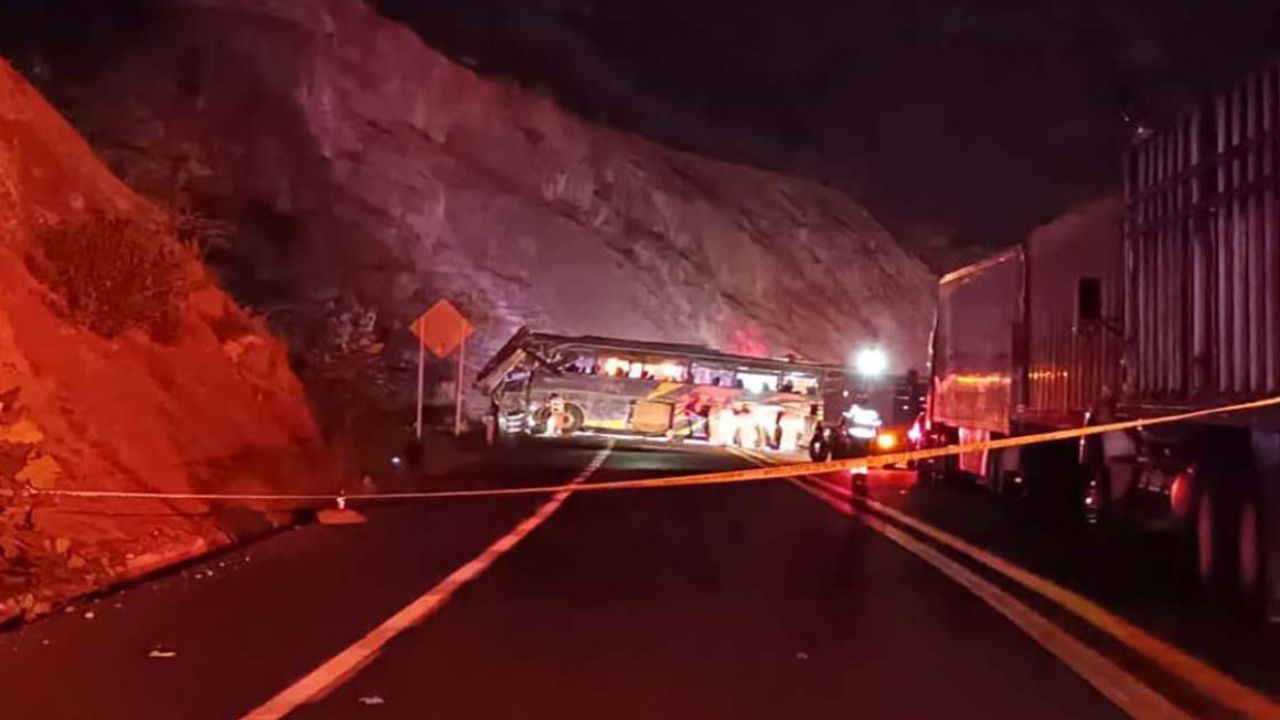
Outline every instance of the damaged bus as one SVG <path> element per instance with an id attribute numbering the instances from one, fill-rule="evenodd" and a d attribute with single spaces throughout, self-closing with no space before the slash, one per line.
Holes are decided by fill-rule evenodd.
<path id="1" fill-rule="evenodd" d="M 803 447 L 823 418 L 824 387 L 838 386 L 844 373 L 841 367 L 789 360 L 764 359 L 727 354 L 702 346 L 596 337 L 572 337 L 533 332 L 524 327 L 480 371 L 476 384 L 491 398 L 490 412 L 500 434 L 559 435 L 588 432 L 655 438 L 704 440 L 714 444 L 792 450 Z"/>

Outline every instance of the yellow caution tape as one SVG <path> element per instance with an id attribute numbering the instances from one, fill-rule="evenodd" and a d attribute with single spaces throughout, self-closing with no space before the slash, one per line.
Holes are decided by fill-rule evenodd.
<path id="1" fill-rule="evenodd" d="M 452 490 L 388 493 L 335 494 L 248 494 L 226 493 L 176 493 L 140 491 L 52 489 L 30 489 L 31 495 L 76 498 L 291 502 L 378 501 L 544 494 L 570 489 L 576 492 L 639 489 L 740 483 L 866 468 L 876 468 L 985 450 L 1012 448 L 1199 419 L 1280 406 L 1280 396 L 1265 399 L 1187 412 L 1000 439 L 836 460 L 687 475 L 570 485 L 564 484 L 470 490 Z"/>

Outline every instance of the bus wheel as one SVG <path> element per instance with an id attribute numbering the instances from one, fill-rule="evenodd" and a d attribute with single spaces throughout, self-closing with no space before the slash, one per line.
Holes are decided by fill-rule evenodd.
<path id="1" fill-rule="evenodd" d="M 537 436 L 542 436 L 546 434 L 548 425 L 551 415 L 550 409 L 544 406 L 537 411 L 532 418 L 532 422 L 528 429 L 530 433 Z"/>
<path id="2" fill-rule="evenodd" d="M 566 422 L 564 427 L 560 429 L 560 433 L 565 435 L 572 434 L 582 429 L 585 421 L 585 414 L 581 407 L 567 402 L 565 409 Z"/>

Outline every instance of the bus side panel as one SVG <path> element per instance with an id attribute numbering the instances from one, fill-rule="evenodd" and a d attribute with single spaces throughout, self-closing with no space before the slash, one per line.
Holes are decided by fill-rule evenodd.
<path id="1" fill-rule="evenodd" d="M 540 406 L 553 394 L 560 396 L 567 403 L 578 407 L 583 413 L 584 427 L 590 429 L 620 431 L 630 430 L 633 401 L 652 396 L 664 383 L 654 380 L 586 375 L 540 373 L 535 376 L 532 393 L 535 404 Z"/>
<path id="2" fill-rule="evenodd" d="M 1015 350 L 1021 318 L 1021 298 L 1023 279 L 1023 254 L 1019 247 L 943 278 L 939 286 L 938 320 L 934 337 L 933 384 L 930 414 L 932 422 L 952 427 L 1008 434 L 1015 391 L 1021 382 Z"/>

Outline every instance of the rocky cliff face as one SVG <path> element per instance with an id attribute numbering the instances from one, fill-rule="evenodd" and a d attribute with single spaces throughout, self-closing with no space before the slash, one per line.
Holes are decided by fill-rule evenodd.
<path id="1" fill-rule="evenodd" d="M 284 346 L 218 288 L 172 233 L 168 217 L 117 180 L 69 125 L 11 67 L 0 60 L 0 620 L 13 612 L 46 610 L 50 600 L 91 589 L 232 539 L 252 511 L 207 503 L 54 498 L 41 491 L 89 489 L 177 492 L 266 492 L 324 488 L 316 426 L 298 380 L 289 369 Z M 112 284 L 123 279 L 149 302 L 138 305 L 114 292 Z M 180 281 L 165 285 L 158 274 L 137 269 L 164 268 Z M 164 318 L 163 338 L 146 329 Z M 86 229 L 116 228 L 96 235 Z"/>
<path id="2" fill-rule="evenodd" d="M 238 235 L 215 259 L 237 296 L 272 312 L 300 348 L 315 348 L 338 316 L 347 325 L 363 325 L 374 337 L 361 347 L 383 367 L 411 369 L 414 343 L 403 328 L 433 300 L 449 296 L 478 326 L 475 364 L 522 323 L 552 331 L 704 343 L 735 351 L 839 361 L 860 344 L 881 343 L 902 366 L 922 363 L 932 314 L 933 277 L 866 212 L 838 192 L 808 182 L 678 152 L 574 118 L 537 93 L 480 77 L 425 46 L 411 31 L 378 15 L 359 0 L 165 0 L 161 14 L 74 101 L 75 117 L 115 168 L 136 188 L 236 220 Z"/>

